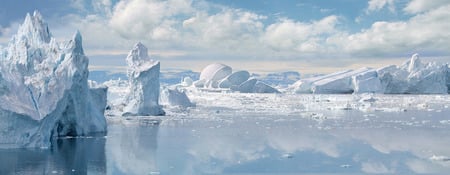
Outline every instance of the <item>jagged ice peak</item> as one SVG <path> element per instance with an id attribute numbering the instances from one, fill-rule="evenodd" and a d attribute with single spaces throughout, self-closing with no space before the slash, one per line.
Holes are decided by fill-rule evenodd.
<path id="1" fill-rule="evenodd" d="M 17 43 L 17 41 L 25 40 L 28 44 L 33 45 L 45 43 L 49 43 L 52 37 L 47 24 L 43 19 L 41 14 L 38 11 L 34 11 L 33 15 L 30 15 L 28 12 L 22 25 L 19 26 L 18 33 L 14 37 Z"/>

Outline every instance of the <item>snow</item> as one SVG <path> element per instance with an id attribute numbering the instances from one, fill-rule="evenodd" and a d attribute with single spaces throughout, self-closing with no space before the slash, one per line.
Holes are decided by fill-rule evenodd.
<path id="1" fill-rule="evenodd" d="M 129 91 L 124 103 L 125 105 L 123 109 L 123 116 L 137 116 L 160 115 L 164 115 L 165 113 L 162 109 L 158 102 L 160 93 L 159 95 L 160 84 L 159 80 L 160 68 L 160 62 L 151 60 L 147 53 L 148 51 L 146 47 L 141 43 L 137 43 L 126 58 L 129 68 L 127 73 L 129 81 Z"/>
<path id="2" fill-rule="evenodd" d="M 52 36 L 47 25 L 36 10 L 32 16 L 28 14 L 24 22 L 19 28 L 18 33 L 13 37 L 8 45 L 2 52 L 0 68 L 2 96 L 0 96 L 0 133 L 0 147 L 49 147 L 54 136 L 82 136 L 106 133 L 106 122 L 101 105 L 105 103 L 94 103 L 92 99 L 105 102 L 105 89 L 100 90 L 96 89 L 90 90 L 87 81 L 89 60 L 84 54 L 81 35 L 77 31 L 70 41 L 59 43 Z"/>

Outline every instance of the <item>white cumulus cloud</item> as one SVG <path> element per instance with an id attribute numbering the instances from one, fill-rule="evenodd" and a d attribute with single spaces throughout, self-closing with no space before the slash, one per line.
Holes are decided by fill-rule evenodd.
<path id="1" fill-rule="evenodd" d="M 411 0 L 403 10 L 408 13 L 409 13 L 413 14 L 427 11 L 433 9 L 450 4 L 450 1 L 448 0 Z M 449 10 L 450 12 L 450 9 L 446 9 Z"/>
<path id="2" fill-rule="evenodd" d="M 329 42 L 342 46 L 343 50 L 350 53 L 355 53 L 363 55 L 379 55 L 421 51 L 444 52 L 447 54 L 449 53 L 448 46 L 450 43 L 450 34 L 448 30 L 450 26 L 448 19 L 450 19 L 450 5 L 443 6 L 429 12 L 415 16 L 406 21 L 389 22 L 385 21 L 380 21 L 373 23 L 371 27 L 360 32 L 333 36 L 329 38 Z"/>
<path id="3" fill-rule="evenodd" d="M 329 35 L 336 32 L 336 26 L 338 22 L 338 17 L 333 15 L 324 18 L 320 20 L 309 23 L 304 23 L 288 19 L 284 19 L 268 26 L 263 37 L 263 41 L 271 48 L 275 50 L 286 51 L 311 52 L 320 52 L 320 49 L 322 49 L 323 45 L 322 41 Z"/>
<path id="4" fill-rule="evenodd" d="M 368 2 L 368 6 L 366 12 L 366 13 L 370 13 L 371 12 L 380 10 L 384 8 L 385 7 L 387 7 L 391 12 L 395 12 L 395 4 L 394 0 L 369 0 Z"/>

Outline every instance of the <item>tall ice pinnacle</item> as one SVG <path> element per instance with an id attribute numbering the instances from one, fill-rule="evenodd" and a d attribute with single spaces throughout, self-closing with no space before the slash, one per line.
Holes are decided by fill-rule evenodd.
<path id="1" fill-rule="evenodd" d="M 419 58 L 419 54 L 418 53 L 414 53 L 416 54 L 413 54 L 409 62 L 408 71 L 409 72 L 413 72 L 415 70 L 419 69 L 422 65 L 422 64 Z"/>
<path id="2" fill-rule="evenodd" d="M 104 116 L 104 111 L 106 104 L 106 88 L 89 86 L 88 79 L 89 72 L 88 68 L 89 60 L 84 54 L 81 34 L 77 31 L 71 40 L 64 42 L 58 42 L 51 35 L 47 26 L 39 12 L 35 11 L 33 15 L 27 14 L 24 23 L 19 27 L 19 31 L 12 39 L 8 46 L 0 51 L 3 55 L 0 65 L 0 148 L 35 147 L 49 147 L 55 137 L 73 136 L 106 135 L 106 120 Z"/>
<path id="3" fill-rule="evenodd" d="M 124 116 L 131 116 L 164 115 L 165 113 L 159 104 L 160 86 L 159 78 L 160 70 L 160 65 L 159 61 L 152 61 L 148 55 L 148 50 L 143 44 L 139 42 L 133 48 L 126 59 L 129 66 L 127 73 L 129 80 L 129 93 L 127 96 L 123 113 Z"/>

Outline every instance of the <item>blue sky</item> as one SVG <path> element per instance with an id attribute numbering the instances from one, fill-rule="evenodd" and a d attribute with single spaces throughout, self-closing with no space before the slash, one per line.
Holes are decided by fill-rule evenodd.
<path id="1" fill-rule="evenodd" d="M 296 70 L 302 72 L 327 72 L 361 66 L 375 67 L 388 64 L 397 64 L 417 52 L 424 57 L 446 62 L 450 62 L 450 1 L 445 0 L 279 0 L 160 0 L 9 0 L 3 0 L 0 9 L 0 45 L 5 45 L 23 21 L 26 13 L 39 10 L 46 20 L 53 35 L 59 40 L 67 40 L 78 28 L 83 36 L 86 53 L 91 59 L 92 68 L 102 69 L 113 66 L 119 69 L 125 65 L 123 61 L 128 51 L 136 42 L 141 41 L 146 45 L 154 58 L 161 60 L 163 68 L 182 68 L 198 70 L 209 63 L 220 62 L 243 69 L 262 71 Z"/>

